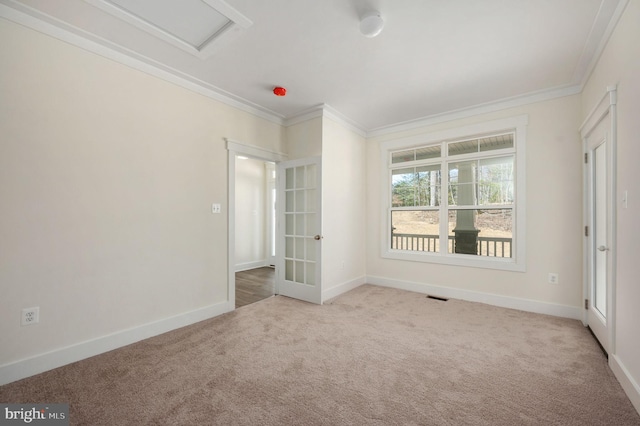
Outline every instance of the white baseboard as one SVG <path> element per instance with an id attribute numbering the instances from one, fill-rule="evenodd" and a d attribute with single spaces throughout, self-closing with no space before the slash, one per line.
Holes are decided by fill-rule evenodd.
<path id="1" fill-rule="evenodd" d="M 483 303 L 496 306 L 549 315 L 581 320 L 582 318 L 582 309 L 576 307 L 505 296 L 460 289 L 392 279 L 382 277 L 370 276 L 366 276 L 366 283 L 377 285 L 401 289 L 441 297 L 458 299 L 467 301 Z"/>
<path id="2" fill-rule="evenodd" d="M 342 294 L 358 287 L 366 282 L 365 275 L 352 280 L 348 281 L 328 289 L 324 290 L 322 294 L 322 300 L 325 301 L 336 297 Z"/>
<path id="3" fill-rule="evenodd" d="M 89 340 L 0 366 L 0 385 L 2 385 L 56 368 L 97 355 L 173 330 L 205 320 L 231 311 L 235 308 L 227 302 L 223 302 L 139 326 Z"/>
<path id="4" fill-rule="evenodd" d="M 609 355 L 609 365 L 615 376 L 617 378 L 626 394 L 640 415 L 640 386 L 632 376 L 617 355 Z"/>
<path id="5" fill-rule="evenodd" d="M 240 263 L 242 264 L 236 264 L 235 268 L 235 272 L 239 272 L 258 268 L 268 266 L 268 262 L 265 258 L 264 260 L 259 260 L 259 261 Z"/>

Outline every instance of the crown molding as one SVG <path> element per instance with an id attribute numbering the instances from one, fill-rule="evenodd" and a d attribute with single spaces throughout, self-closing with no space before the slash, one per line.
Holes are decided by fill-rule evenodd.
<path id="1" fill-rule="evenodd" d="M 583 87 L 579 85 L 569 85 L 533 92 L 518 96 L 503 99 L 469 107 L 424 117 L 370 130 L 367 134 L 367 138 L 371 138 L 415 129 L 453 120 L 461 119 L 492 112 L 539 102 L 581 93 Z"/>
<path id="2" fill-rule="evenodd" d="M 0 17 L 27 27 L 98 55 L 175 84 L 189 90 L 266 120 L 286 127 L 318 117 L 328 117 L 361 136 L 371 138 L 414 129 L 453 120 L 581 93 L 627 5 L 630 0 L 603 0 L 599 11 L 573 76 L 573 83 L 517 96 L 436 114 L 372 129 L 366 129 L 327 104 L 319 104 L 287 117 L 233 94 L 145 56 L 87 32 L 13 0 L 0 0 Z"/>
<path id="3" fill-rule="evenodd" d="M 356 122 L 352 120 L 335 109 L 327 104 L 323 104 L 323 117 L 329 118 L 362 137 L 366 138 L 367 134 L 366 130 L 360 125 Z"/>
<path id="4" fill-rule="evenodd" d="M 295 114 L 284 119 L 283 124 L 286 128 L 287 127 L 306 121 L 323 116 L 323 112 L 324 104 L 319 104 L 303 110 Z"/>
<path id="5" fill-rule="evenodd" d="M 296 114 L 285 119 L 284 122 L 284 126 L 287 127 L 318 117 L 328 118 L 340 124 L 344 127 L 363 137 L 367 136 L 366 130 L 360 125 L 335 109 L 327 104 L 319 104 L 310 108 L 303 110 Z"/>
<path id="6" fill-rule="evenodd" d="M 279 125 L 283 124 L 284 116 L 267 109 L 173 68 L 145 56 L 87 32 L 23 4 L 10 0 L 0 0 L 0 17 L 62 41 L 87 51 L 172 83 L 194 92 L 215 100 Z"/>
<path id="7" fill-rule="evenodd" d="M 625 9 L 630 0 L 619 0 L 615 1 L 603 1 L 593 26 L 590 33 L 581 57 L 575 71 L 573 80 L 583 88 L 586 84 L 597 64 Z"/>

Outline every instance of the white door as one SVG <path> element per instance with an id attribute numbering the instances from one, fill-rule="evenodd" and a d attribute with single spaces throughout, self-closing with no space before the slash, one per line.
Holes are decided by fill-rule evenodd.
<path id="1" fill-rule="evenodd" d="M 277 175 L 278 185 L 278 248 L 277 252 L 278 264 L 277 290 L 278 294 L 319 304 L 322 302 L 320 256 L 321 250 L 321 170 L 319 157 L 309 158 L 278 163 Z"/>
<path id="2" fill-rule="evenodd" d="M 612 201 L 610 188 L 609 151 L 608 130 L 609 119 L 604 119 L 595 128 L 587 138 L 588 190 L 589 233 L 588 246 L 588 324 L 604 349 L 608 352 L 610 343 L 610 322 L 608 318 L 611 294 L 610 289 L 611 265 L 610 230 Z"/>

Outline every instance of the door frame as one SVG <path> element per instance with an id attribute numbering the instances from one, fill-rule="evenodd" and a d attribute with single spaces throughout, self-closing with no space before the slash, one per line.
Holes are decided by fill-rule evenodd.
<path id="1" fill-rule="evenodd" d="M 235 164 L 236 156 L 241 155 L 254 159 L 264 161 L 278 163 L 287 159 L 287 155 L 283 153 L 248 144 L 227 138 L 225 138 L 228 152 L 228 197 L 227 201 L 228 209 L 227 225 L 228 235 L 228 261 L 227 265 L 228 271 L 228 284 L 227 288 L 228 292 L 227 296 L 228 310 L 235 310 L 235 265 L 236 261 L 235 256 L 235 188 L 236 184 L 235 179 L 236 169 Z M 279 272 L 276 267 L 276 293 Z"/>
<path id="2" fill-rule="evenodd" d="M 265 164 L 267 172 L 265 194 L 267 206 L 266 210 L 267 222 L 267 241 L 266 256 L 268 265 L 275 266 L 277 261 L 277 211 L 276 207 L 277 193 L 277 176 L 275 176 L 277 167 L 277 163 L 273 162 L 269 162 Z M 272 248 L 275 253 L 272 254 Z"/>
<path id="3" fill-rule="evenodd" d="M 589 312 L 586 304 L 591 302 L 591 282 L 593 251 L 593 235 L 592 220 L 594 212 L 594 207 L 591 201 L 593 196 L 589 193 L 592 165 L 591 150 L 589 146 L 588 139 L 594 129 L 604 120 L 608 121 L 607 157 L 607 176 L 608 182 L 607 189 L 611 200 L 608 204 L 608 226 L 610 262 L 608 266 L 607 299 L 607 310 L 606 321 L 608 345 L 607 351 L 609 355 L 616 354 L 615 335 L 616 311 L 616 260 L 617 198 L 616 166 L 617 152 L 617 134 L 616 130 L 617 116 L 616 106 L 617 100 L 617 86 L 608 86 L 605 94 L 590 112 L 579 129 L 581 134 L 585 164 L 583 171 L 583 223 L 585 227 L 583 242 L 583 297 L 586 302 L 582 320 L 585 326 L 589 325 Z"/>

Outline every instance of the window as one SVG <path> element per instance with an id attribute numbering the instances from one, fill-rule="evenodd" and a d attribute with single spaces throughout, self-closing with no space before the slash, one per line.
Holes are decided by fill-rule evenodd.
<path id="1" fill-rule="evenodd" d="M 389 258 L 521 271 L 525 270 L 524 255 L 524 144 L 527 117 L 526 116 L 480 124 L 431 135 L 381 143 L 384 179 L 383 206 L 385 214 L 382 235 L 382 256 Z"/>

